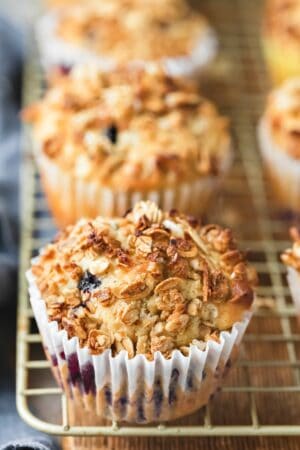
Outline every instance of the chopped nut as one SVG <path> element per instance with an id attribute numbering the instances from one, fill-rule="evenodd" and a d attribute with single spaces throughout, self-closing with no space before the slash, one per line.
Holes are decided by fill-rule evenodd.
<path id="1" fill-rule="evenodd" d="M 169 353 L 174 347 L 174 342 L 173 344 L 172 338 L 165 336 L 153 336 L 151 339 L 151 352 L 154 353 L 159 350 L 162 354 L 169 354 Z"/>
<path id="2" fill-rule="evenodd" d="M 175 312 L 169 316 L 167 320 L 166 327 L 165 327 L 168 332 L 172 332 L 176 331 L 180 332 L 187 326 L 189 319 L 189 318 L 188 314 L 179 314 Z"/>
<path id="3" fill-rule="evenodd" d="M 218 310 L 216 306 L 210 303 L 204 303 L 201 310 L 201 316 L 204 322 L 210 325 L 213 325 L 215 320 L 218 316 Z"/>
<path id="4" fill-rule="evenodd" d="M 95 294 L 95 298 L 100 301 L 101 305 L 107 307 L 111 305 L 114 301 L 114 297 L 110 288 L 103 288 Z"/>
<path id="5" fill-rule="evenodd" d="M 128 356 L 129 358 L 133 358 L 134 354 L 134 346 L 132 340 L 128 337 L 127 337 L 123 339 L 121 343 L 126 351 L 128 352 Z"/>
<path id="6" fill-rule="evenodd" d="M 127 325 L 132 325 L 138 321 L 139 319 L 139 311 L 135 306 L 133 303 L 130 303 L 122 302 L 117 305 L 117 316 L 121 321 Z"/>
<path id="7" fill-rule="evenodd" d="M 107 349 L 111 347 L 112 341 L 111 336 L 107 333 L 101 330 L 98 330 L 94 329 L 89 332 L 88 339 L 88 345 L 90 349 L 92 354 L 98 354 L 102 353 L 105 349 Z"/>
<path id="8" fill-rule="evenodd" d="M 121 286 L 119 289 L 115 290 L 115 294 L 117 298 L 122 298 L 126 299 L 135 300 L 142 299 L 149 295 L 152 289 L 152 287 L 147 285 L 146 282 L 142 281 L 136 281 L 132 283 L 124 286 Z"/>
<path id="9" fill-rule="evenodd" d="M 196 316 L 199 314 L 202 304 L 201 300 L 198 298 L 196 298 L 190 302 L 187 307 L 187 311 L 190 316 Z"/>
<path id="10" fill-rule="evenodd" d="M 140 236 L 136 239 L 136 243 L 135 243 L 137 251 L 143 255 L 145 254 L 146 255 L 152 252 L 152 241 L 151 237 L 147 236 Z"/>
<path id="11" fill-rule="evenodd" d="M 149 349 L 148 335 L 143 335 L 141 336 L 139 336 L 137 340 L 136 350 L 137 354 L 144 354 L 148 353 Z"/>
<path id="12" fill-rule="evenodd" d="M 154 294 L 159 294 L 165 291 L 176 288 L 180 288 L 182 281 L 180 278 L 176 277 L 171 277 L 162 281 L 156 286 L 154 292 L 156 293 Z"/>

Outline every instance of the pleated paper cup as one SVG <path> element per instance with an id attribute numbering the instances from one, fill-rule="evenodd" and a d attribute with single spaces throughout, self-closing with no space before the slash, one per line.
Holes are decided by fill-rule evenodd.
<path id="1" fill-rule="evenodd" d="M 94 218 L 100 215 L 110 217 L 123 215 L 128 209 L 133 207 L 140 200 L 153 200 L 164 210 L 175 208 L 185 213 L 200 216 L 207 211 L 214 194 L 218 191 L 226 174 L 231 166 L 232 158 L 232 153 L 228 152 L 225 156 L 217 176 L 208 175 L 192 181 L 179 183 L 173 187 L 147 191 L 117 191 L 104 186 L 96 179 L 91 181 L 76 177 L 72 173 L 62 169 L 49 158 L 37 151 L 36 157 L 41 177 L 42 184 L 51 210 L 58 226 L 62 227 L 74 223 L 82 217 Z"/>
<path id="2" fill-rule="evenodd" d="M 50 361 L 57 380 L 66 394 L 74 415 L 83 424 L 96 424 L 102 419 L 106 419 L 136 423 L 145 423 L 172 420 L 190 414 L 206 404 L 222 384 L 228 369 L 236 358 L 241 341 L 251 317 L 251 312 L 246 312 L 243 320 L 232 327 L 231 331 L 221 332 L 220 342 L 208 341 L 204 350 L 192 345 L 188 357 L 184 355 L 176 349 L 168 360 L 159 352 L 155 353 L 153 361 L 147 360 L 144 355 L 137 355 L 129 360 L 125 350 L 113 357 L 109 349 L 98 355 L 90 355 L 87 347 L 80 348 L 77 336 L 69 339 L 65 330 L 59 330 L 57 321 L 48 321 L 46 305 L 37 287 L 32 272 L 28 270 L 27 275 L 31 303 L 47 356 Z"/>
<path id="3" fill-rule="evenodd" d="M 47 70 L 56 66 L 63 66 L 70 67 L 77 63 L 91 62 L 96 63 L 99 68 L 104 71 L 112 70 L 118 66 L 118 62 L 109 57 L 101 55 L 67 42 L 58 37 L 55 31 L 58 18 L 56 12 L 50 12 L 41 17 L 37 23 L 36 30 L 36 36 L 43 66 Z M 207 27 L 190 53 L 183 56 L 173 57 L 166 57 L 160 61 L 169 75 L 183 77 L 195 77 L 201 73 L 213 60 L 216 56 L 218 49 L 218 40 L 215 32 L 211 27 Z M 139 60 L 129 62 L 129 65 L 145 67 L 150 62 Z"/>
<path id="4" fill-rule="evenodd" d="M 287 278 L 292 297 L 296 310 L 299 320 L 300 318 L 300 275 L 298 271 L 292 267 L 288 267 L 287 272 Z"/>
<path id="5" fill-rule="evenodd" d="M 260 150 L 267 175 L 276 199 L 278 203 L 282 208 L 296 211 L 300 211 L 300 161 L 297 160 L 289 156 L 283 149 L 279 148 L 273 140 L 271 134 L 269 127 L 266 121 L 262 119 L 259 124 L 258 129 L 258 137 Z"/>

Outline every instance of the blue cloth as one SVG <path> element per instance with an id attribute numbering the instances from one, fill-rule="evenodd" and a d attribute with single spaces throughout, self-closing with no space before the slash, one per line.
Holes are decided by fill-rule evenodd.
<path id="1" fill-rule="evenodd" d="M 0 359 L 1 363 L 0 374 L 0 450 L 7 450 L 21 449 L 28 450 L 53 450 L 55 446 L 53 441 L 24 424 L 17 414 L 15 404 L 15 326 L 18 247 L 18 205 L 19 155 L 19 146 L 20 130 L 19 115 L 21 88 L 22 61 L 21 32 L 12 27 L 5 19 L 0 17 L 0 287 Z"/>

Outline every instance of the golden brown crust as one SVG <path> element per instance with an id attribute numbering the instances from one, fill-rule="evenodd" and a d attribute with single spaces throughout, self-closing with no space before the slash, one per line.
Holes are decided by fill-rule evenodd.
<path id="1" fill-rule="evenodd" d="M 125 348 L 130 357 L 140 353 L 151 359 L 155 351 L 161 351 L 165 357 L 169 357 L 174 349 L 179 349 L 186 355 L 190 345 L 213 339 L 217 340 L 220 332 L 231 328 L 234 323 L 242 319 L 244 312 L 250 308 L 253 298 L 254 271 L 247 266 L 244 255 L 238 251 L 230 230 L 214 225 L 200 226 L 195 220 L 172 211 L 165 214 L 152 202 L 141 202 L 122 219 L 106 219 L 98 218 L 93 221 L 83 220 L 61 233 L 55 242 L 45 247 L 41 255 L 31 268 L 41 294 L 47 305 L 49 320 L 56 320 L 60 328 L 66 330 L 69 337 L 77 336 L 82 346 L 87 345 L 93 354 L 98 354 L 110 347 L 115 354 Z"/>
<path id="2" fill-rule="evenodd" d="M 289 45 L 300 45 L 300 0 L 268 0 L 266 6 L 264 16 L 264 35 L 267 37 L 272 37 L 281 42 L 282 46 Z"/>
<path id="3" fill-rule="evenodd" d="M 268 99 L 266 110 L 264 114 L 264 119 L 273 140 L 279 149 L 296 159 L 300 159 L 300 77 L 290 79 L 282 84 L 280 87 L 271 92 Z"/>
<path id="4" fill-rule="evenodd" d="M 158 65 L 153 65 L 146 70 L 140 69 L 125 70 L 121 68 L 109 73 L 102 73 L 93 65 L 76 66 L 69 75 L 57 74 L 52 79 L 52 85 L 43 100 L 25 110 L 24 117 L 34 125 L 34 135 L 44 154 L 62 168 L 74 174 L 77 178 L 101 184 L 119 191 L 148 190 L 176 185 L 180 181 L 193 181 L 209 174 L 217 175 L 230 155 L 230 141 L 227 119 L 219 116 L 214 105 L 201 97 L 193 84 L 169 77 Z"/>
<path id="5" fill-rule="evenodd" d="M 292 248 L 290 248 L 284 251 L 281 255 L 281 259 L 283 263 L 287 266 L 293 267 L 293 268 L 299 272 L 300 272 L 300 230 L 296 227 L 291 227 L 290 230 L 290 235 L 293 242 Z"/>
<path id="6" fill-rule="evenodd" d="M 56 34 L 67 42 L 96 53 L 105 57 L 111 58 L 118 63 L 125 63 L 138 60 L 156 60 L 161 58 L 182 56 L 190 53 L 208 29 L 208 24 L 205 18 L 196 11 L 192 10 L 184 0 L 137 0 L 124 0 L 94 1 L 90 1 L 65 7 L 57 16 Z"/>

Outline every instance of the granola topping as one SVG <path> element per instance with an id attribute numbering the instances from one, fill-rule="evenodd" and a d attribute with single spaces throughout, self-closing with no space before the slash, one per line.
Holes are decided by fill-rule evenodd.
<path id="1" fill-rule="evenodd" d="M 76 178 L 100 184 L 124 192 L 137 189 L 148 190 L 175 185 L 180 181 L 192 181 L 208 175 L 216 176 L 221 171 L 230 154 L 230 139 L 227 119 L 220 116 L 213 104 L 201 97 L 195 85 L 189 82 L 169 77 L 158 64 L 154 64 L 146 69 L 117 69 L 109 73 L 101 73 L 95 65 L 75 66 L 67 75 L 59 73 L 53 74 L 52 82 L 43 99 L 29 107 L 23 113 L 24 119 L 33 124 L 33 134 L 39 148 L 39 154 L 58 164 L 63 169 L 71 172 Z M 141 218 L 141 228 L 145 219 Z M 156 212 L 148 212 L 150 216 Z"/>
<path id="2" fill-rule="evenodd" d="M 153 60 L 166 57 L 186 55 L 191 52 L 207 31 L 209 27 L 207 20 L 199 13 L 191 8 L 185 0 L 135 0 L 111 0 L 107 1 L 89 0 L 61 9 L 55 16 L 57 21 L 55 33 L 66 42 L 88 50 L 105 57 L 111 58 L 119 63 L 124 63 L 128 61 Z"/>
<path id="3" fill-rule="evenodd" d="M 272 137 L 280 149 L 284 151 L 297 160 L 300 159 L 300 78 L 295 78 L 285 81 L 282 86 L 272 92 L 269 97 L 265 114 L 264 116 L 268 126 L 269 126 Z"/>
<path id="4" fill-rule="evenodd" d="M 300 230 L 296 227 L 291 227 L 290 230 L 290 235 L 293 242 L 293 244 L 291 248 L 284 251 L 281 255 L 281 259 L 284 264 L 288 266 L 293 267 L 296 271 L 300 272 Z"/>
<path id="5" fill-rule="evenodd" d="M 273 35 L 284 43 L 291 42 L 299 46 L 300 38 L 300 4 L 299 0 L 268 0 L 266 10 L 264 16 L 264 30 L 266 35 Z"/>
<path id="6" fill-rule="evenodd" d="M 69 337 L 77 336 L 81 346 L 87 346 L 92 354 L 100 354 L 106 349 L 111 349 L 114 355 L 122 350 L 128 351 L 129 358 L 141 353 L 151 360 L 156 351 L 160 351 L 166 358 L 170 357 L 173 350 L 178 349 L 186 354 L 195 341 L 199 347 L 210 339 L 217 340 L 221 331 L 231 328 L 234 323 L 242 319 L 244 312 L 250 308 L 253 298 L 253 286 L 255 279 L 252 269 L 247 265 L 244 255 L 238 251 L 230 231 L 216 225 L 202 226 L 194 222 L 192 227 L 187 217 L 173 211 L 165 214 L 152 202 L 140 202 L 124 218 L 116 219 L 98 218 L 92 221 L 83 219 L 74 226 L 69 227 L 59 235 L 55 242 L 46 246 L 31 269 L 42 296 L 46 303 L 49 320 L 56 320 L 60 328 L 66 330 Z M 126 255 L 131 264 L 123 264 L 120 254 Z M 235 257 L 223 259 L 225 255 L 233 253 Z"/>

